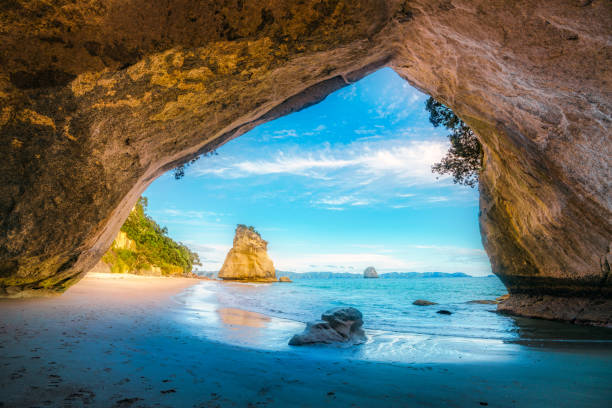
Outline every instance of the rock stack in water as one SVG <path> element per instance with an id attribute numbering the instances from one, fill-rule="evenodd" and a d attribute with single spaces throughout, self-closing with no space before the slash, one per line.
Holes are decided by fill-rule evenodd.
<path id="1" fill-rule="evenodd" d="M 261 282 L 270 282 L 276 280 L 275 273 L 275 269 L 272 261 L 267 254 L 267 243 L 254 228 L 239 224 L 236 229 L 232 247 L 228 253 L 220 271 L 218 277 L 225 280 L 235 280 Z"/>
<path id="2" fill-rule="evenodd" d="M 368 266 L 364 271 L 364 278 L 377 278 L 379 277 L 376 270 L 373 266 Z"/>

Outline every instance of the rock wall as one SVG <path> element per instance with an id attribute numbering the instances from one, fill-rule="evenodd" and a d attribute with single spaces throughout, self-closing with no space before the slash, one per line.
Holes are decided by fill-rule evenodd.
<path id="1" fill-rule="evenodd" d="M 612 3 L 606 0 L 525 0 L 498 2 L 483 0 L 307 0 L 302 2 L 239 0 L 213 1 L 173 0 L 161 5 L 142 0 L 35 1 L 13 0 L 0 4 L 0 202 L 0 292 L 12 296 L 62 290 L 91 268 L 106 250 L 141 192 L 161 173 L 242 134 L 257 125 L 319 101 L 329 93 L 387 64 L 411 83 L 449 106 L 476 131 L 484 146 L 485 166 L 481 179 L 481 231 L 494 271 L 514 294 L 560 308 L 546 299 L 562 297 L 567 304 L 578 298 L 611 306 L 610 258 L 612 197 L 610 192 L 612 144 L 609 131 L 612 114 L 610 77 Z M 609 315 L 588 318 L 602 323 Z"/>
<path id="2" fill-rule="evenodd" d="M 275 270 L 273 263 L 267 253 L 267 242 L 251 227 L 247 227 L 243 225 L 239 225 L 236 229 L 232 247 L 226 257 L 223 265 L 218 274 L 219 278 L 226 280 L 257 281 L 264 281 L 269 282 L 276 281 Z"/>

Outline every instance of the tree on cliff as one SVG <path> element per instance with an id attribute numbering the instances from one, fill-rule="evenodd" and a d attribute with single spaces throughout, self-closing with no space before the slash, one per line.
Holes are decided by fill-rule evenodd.
<path id="1" fill-rule="evenodd" d="M 178 180 L 182 179 L 185 175 L 185 172 L 186 168 L 190 166 L 200 159 L 203 155 L 204 157 L 209 156 L 218 155 L 217 151 L 216 150 L 212 150 L 212 151 L 205 153 L 202 154 L 192 159 L 186 163 L 181 165 L 177 167 L 173 170 L 173 174 L 175 179 Z"/>
<path id="2" fill-rule="evenodd" d="M 137 249 L 111 249 L 104 255 L 103 260 L 111 266 L 111 270 L 130 271 L 144 269 L 148 269 L 152 266 L 160 267 L 163 274 L 174 274 L 177 270 L 184 274 L 188 274 L 192 272 L 194 266 L 201 266 L 201 261 L 197 253 L 193 252 L 185 245 L 170 238 L 166 227 L 160 227 L 147 213 L 148 201 L 146 197 L 141 197 L 136 204 L 121 228 L 128 238 L 137 244 Z"/>
<path id="3" fill-rule="evenodd" d="M 435 163 L 432 167 L 432 171 L 439 174 L 450 174 L 454 177 L 452 182 L 469 186 L 473 188 L 477 185 L 479 177 L 479 173 L 482 167 L 482 147 L 475 134 L 461 119 L 456 116 L 452 110 L 431 97 L 426 100 L 426 110 L 430 113 L 429 120 L 436 127 L 442 125 L 452 132 L 448 135 L 451 145 L 447 153 L 439 163 Z"/>

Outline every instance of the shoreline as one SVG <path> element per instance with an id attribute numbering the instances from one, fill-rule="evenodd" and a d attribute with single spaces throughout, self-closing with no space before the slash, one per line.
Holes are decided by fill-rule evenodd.
<path id="1" fill-rule="evenodd" d="M 319 348 L 326 351 L 320 354 L 314 347 L 271 351 L 228 345 L 208 339 L 194 326 L 188 328 L 179 312 L 184 305 L 174 299 L 203 281 L 186 278 L 162 278 L 126 275 L 109 277 L 89 276 L 59 298 L 12 300 L 0 303 L 0 366 L 4 375 L 0 381 L 0 406 L 98 406 L 102 407 L 197 406 L 205 407 L 246 406 L 276 407 L 363 406 L 369 407 L 436 406 L 472 407 L 486 404 L 497 407 L 532 406 L 604 406 L 612 397 L 609 385 L 610 352 L 570 350 L 564 351 L 516 346 L 518 352 L 503 360 L 478 361 L 395 363 L 346 358 L 357 349 Z M 235 308 L 226 312 L 226 317 L 236 325 L 257 317 Z M 261 324 L 258 328 L 262 340 L 267 341 L 269 333 Z"/>

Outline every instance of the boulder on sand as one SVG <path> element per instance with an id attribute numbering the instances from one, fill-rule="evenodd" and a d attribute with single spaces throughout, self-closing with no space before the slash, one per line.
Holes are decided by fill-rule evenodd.
<path id="1" fill-rule="evenodd" d="M 351 307 L 337 307 L 329 310 L 323 313 L 319 321 L 308 322 L 306 328 L 303 333 L 295 335 L 289 340 L 289 345 L 296 346 L 320 343 L 328 344 L 335 343 L 344 343 L 356 345 L 364 343 L 367 339 L 365 333 L 362 328 L 363 323 L 362 314 L 359 310 Z"/>
<path id="2" fill-rule="evenodd" d="M 421 299 L 420 299 L 413 301 L 413 305 L 420 306 L 427 306 L 436 305 L 437 303 Z"/>

